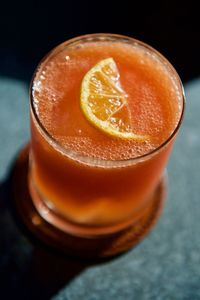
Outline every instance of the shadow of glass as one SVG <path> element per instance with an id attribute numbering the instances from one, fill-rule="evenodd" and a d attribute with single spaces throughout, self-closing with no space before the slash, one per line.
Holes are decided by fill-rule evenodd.
<path id="1" fill-rule="evenodd" d="M 40 299 L 42 300 L 49 299 L 59 291 L 63 287 L 67 285 L 72 279 L 80 274 L 84 269 L 88 267 L 88 263 L 84 262 L 76 261 L 69 258 L 60 257 L 54 253 L 49 252 L 39 247 L 35 246 L 32 254 L 30 263 L 26 271 L 21 278 L 16 291 L 18 296 L 22 299 Z"/>
<path id="2" fill-rule="evenodd" d="M 16 210 L 11 197 L 11 176 L 9 175 L 5 181 L 0 184 L 0 223 L 1 227 L 0 242 L 0 294 L 3 299 L 12 299 L 17 296 L 21 299 L 36 299 L 41 300 L 49 299 L 65 286 L 85 269 L 97 262 L 80 260 L 60 254 L 46 247 L 39 242 L 35 240 L 30 236 L 28 231 L 22 223 Z"/>

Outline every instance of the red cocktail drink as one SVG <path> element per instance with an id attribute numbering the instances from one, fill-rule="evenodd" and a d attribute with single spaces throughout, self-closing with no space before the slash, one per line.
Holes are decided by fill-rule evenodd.
<path id="1" fill-rule="evenodd" d="M 184 101 L 182 86 L 178 76 L 173 68 L 163 56 L 149 46 L 130 38 L 114 35 L 88 35 L 68 41 L 58 46 L 43 59 L 35 73 L 33 80 L 31 94 L 31 158 L 29 179 L 32 198 L 38 211 L 46 220 L 62 230 L 77 235 L 93 236 L 115 232 L 135 222 L 139 217 L 150 200 L 163 174 L 178 129 L 183 115 Z M 131 129 L 136 134 L 147 138 L 141 139 L 125 139 L 108 134 L 92 124 L 85 116 L 80 106 L 81 86 L 85 74 L 99 62 L 110 57 L 115 61 L 120 77 L 120 84 L 126 94 L 127 103 L 130 115 Z M 110 103 L 113 97 L 107 94 L 101 97 L 110 97 Z"/>

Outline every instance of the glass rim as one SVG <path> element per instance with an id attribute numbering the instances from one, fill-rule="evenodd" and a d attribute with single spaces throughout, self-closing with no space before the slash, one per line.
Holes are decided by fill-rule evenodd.
<path id="1" fill-rule="evenodd" d="M 31 79 L 29 93 L 30 97 L 30 104 L 31 112 L 36 122 L 36 124 L 41 133 L 48 143 L 58 151 L 65 155 L 71 159 L 75 160 L 82 163 L 100 167 L 120 167 L 134 164 L 152 157 L 166 147 L 173 139 L 176 135 L 182 123 L 185 110 L 185 102 L 186 102 L 184 90 L 182 82 L 176 70 L 170 62 L 158 51 L 149 45 L 137 39 L 124 35 L 108 33 L 92 33 L 90 34 L 82 35 L 69 39 L 58 45 L 51 50 L 41 59 L 36 68 Z M 180 92 L 181 98 L 180 104 L 182 105 L 180 114 L 179 119 L 176 125 L 171 133 L 167 139 L 157 147 L 144 154 L 134 157 L 126 159 L 109 160 L 79 154 L 75 151 L 66 148 L 53 137 L 43 125 L 39 118 L 34 105 L 33 86 L 35 78 L 42 66 L 42 64 L 54 54 L 58 54 L 65 48 L 71 45 L 73 45 L 82 41 L 95 41 L 95 39 L 101 40 L 123 40 L 133 45 L 138 45 L 148 50 L 156 55 L 156 58 L 160 59 L 161 63 L 165 63 L 175 77 L 176 82 L 177 81 Z"/>

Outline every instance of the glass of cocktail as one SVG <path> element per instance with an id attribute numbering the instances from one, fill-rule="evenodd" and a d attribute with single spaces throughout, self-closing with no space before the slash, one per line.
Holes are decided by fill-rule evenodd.
<path id="1" fill-rule="evenodd" d="M 91 34 L 66 41 L 51 51 L 40 63 L 33 77 L 31 86 L 30 103 L 31 132 L 29 178 L 29 187 L 32 200 L 40 216 L 60 231 L 76 236 L 94 238 L 116 233 L 135 224 L 142 216 L 144 212 L 154 199 L 153 195 L 163 176 L 168 159 L 183 117 L 184 107 L 184 96 L 182 84 L 175 70 L 164 57 L 148 45 L 129 37 L 109 34 Z"/>

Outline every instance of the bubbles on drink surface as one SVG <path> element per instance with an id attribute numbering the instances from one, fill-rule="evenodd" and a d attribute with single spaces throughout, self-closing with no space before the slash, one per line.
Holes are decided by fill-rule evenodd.
<path id="1" fill-rule="evenodd" d="M 120 141 L 120 139 L 116 145 L 116 140 L 110 140 L 106 142 L 101 140 L 97 141 L 96 139 L 94 146 L 94 140 L 88 137 L 82 137 L 84 136 L 76 137 L 56 137 L 66 149 L 73 151 L 73 152 L 83 156 L 88 156 L 94 158 L 105 160 L 125 160 L 130 159 L 136 156 L 141 156 L 144 152 L 144 148 L 147 152 L 154 149 L 153 145 L 147 141 L 141 142 L 133 146 L 133 142 L 128 140 Z"/>
<path id="2" fill-rule="evenodd" d="M 36 112 L 45 128 L 57 142 L 67 150 L 70 149 L 80 155 L 106 160 L 121 160 L 133 158 L 143 155 L 153 150 L 163 143 L 170 135 L 178 123 L 181 107 L 177 107 L 181 102 L 181 93 L 180 88 L 177 84 L 177 79 L 172 77 L 169 73 L 171 72 L 149 53 L 146 54 L 142 49 L 132 48 L 131 46 L 106 42 L 94 43 L 92 44 L 89 43 L 76 49 L 65 49 L 47 61 L 44 61 L 35 77 L 33 89 L 33 102 Z M 119 73 L 113 72 L 113 69 L 107 68 L 103 69 L 105 76 L 110 76 L 114 82 L 118 82 L 120 76 L 121 86 L 116 85 L 119 91 L 123 86 L 123 96 L 128 102 L 130 113 L 125 114 L 121 111 L 123 116 L 125 115 L 131 119 L 130 123 L 123 119 L 119 112 L 114 115 L 110 116 L 111 125 L 127 132 L 132 131 L 137 134 L 151 136 L 151 140 L 138 141 L 124 140 L 115 137 L 111 137 L 91 125 L 85 118 L 80 108 L 80 93 L 81 83 L 86 73 L 96 64 L 102 60 L 111 57 L 113 57 L 119 69 Z M 106 118 L 113 112 L 113 105 L 116 105 L 116 110 L 122 106 L 122 102 L 119 93 L 113 88 L 111 96 L 108 91 L 103 90 L 102 82 L 98 76 L 92 78 L 93 86 L 96 93 L 100 87 L 102 93 L 109 96 L 104 99 L 106 106 L 103 112 L 95 101 L 95 97 L 91 95 L 93 101 L 89 101 L 89 106 L 93 109 L 94 113 L 99 112 L 102 118 Z"/>

